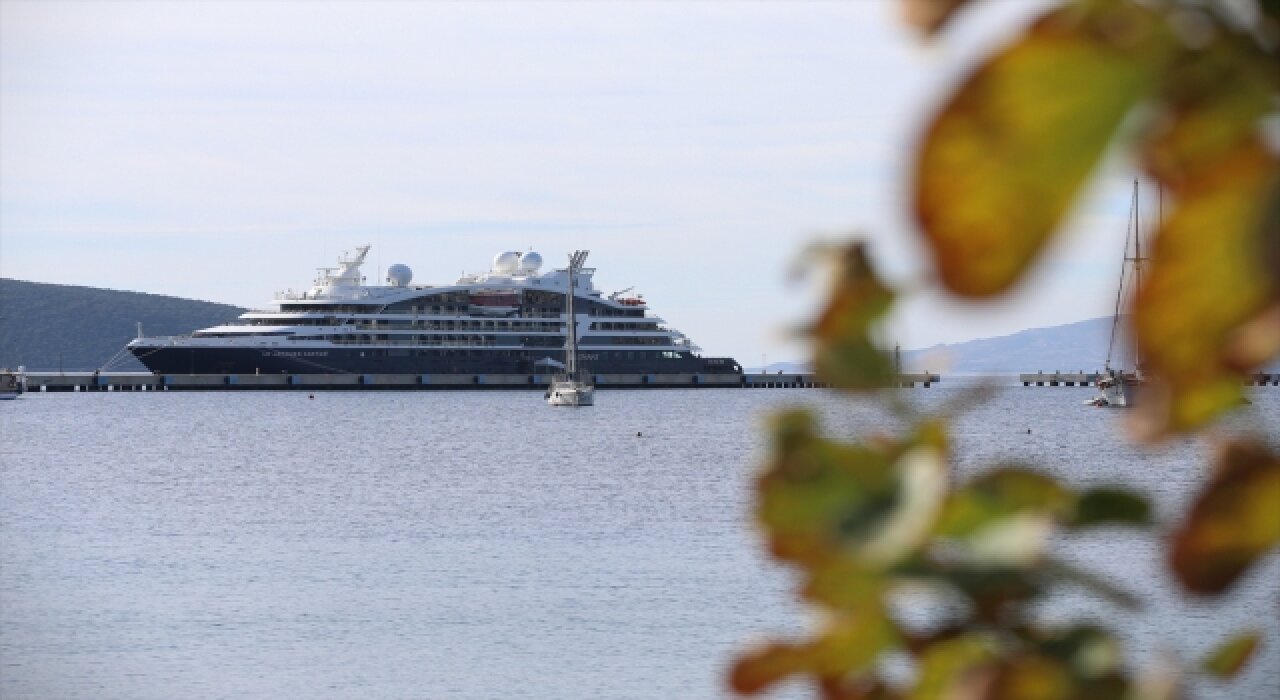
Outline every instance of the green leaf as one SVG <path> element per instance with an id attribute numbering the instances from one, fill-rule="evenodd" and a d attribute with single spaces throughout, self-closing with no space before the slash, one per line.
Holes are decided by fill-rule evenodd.
<path id="1" fill-rule="evenodd" d="M 1151 525 L 1151 509 L 1148 500 L 1140 494 L 1124 489 L 1103 487 L 1088 490 L 1081 494 L 1075 505 L 1074 512 L 1066 523 L 1072 527 L 1082 527 L 1100 525 Z"/>
<path id="2" fill-rule="evenodd" d="M 815 344 L 815 369 L 825 381 L 836 387 L 859 390 L 883 388 L 890 385 L 894 370 L 889 357 L 873 335 L 893 302 L 893 294 L 873 269 L 863 243 L 853 243 L 844 250 L 829 304 L 813 329 Z"/>
<path id="3" fill-rule="evenodd" d="M 1130 3 L 1095 3 L 1049 12 L 1009 47 L 997 53 L 965 80 L 928 127 L 914 169 L 914 210 L 921 228 L 930 245 L 943 283 L 956 294 L 981 298 L 1004 291 L 1016 281 L 1059 224 L 1128 113 L 1152 91 L 1171 44 L 1156 14 Z"/>
<path id="4" fill-rule="evenodd" d="M 944 440 L 937 427 L 927 423 L 906 443 L 883 441 L 868 446 L 827 440 L 819 436 L 812 417 L 802 411 L 780 415 L 775 426 L 775 454 L 759 482 L 757 513 L 776 556 L 812 567 L 846 556 L 873 570 L 883 570 L 920 548 L 933 529 L 947 491 L 947 472 L 941 445 Z"/>
<path id="5" fill-rule="evenodd" d="M 1201 666 L 1202 670 L 1220 679 L 1228 679 L 1234 677 L 1252 657 L 1256 650 L 1261 638 L 1261 632 L 1253 631 L 1240 634 L 1224 642 L 1202 660 Z"/>
<path id="6" fill-rule="evenodd" d="M 1187 520 L 1174 535 L 1171 557 L 1172 569 L 1183 585 L 1193 592 L 1211 594 L 1225 590 L 1280 541 L 1280 458 L 1262 445 L 1239 443 L 1229 445 L 1220 458 L 1217 473 L 1196 501 Z"/>
<path id="7" fill-rule="evenodd" d="M 1020 514 L 1043 514 L 1056 516 L 1066 512 L 1072 502 L 1072 494 L 1052 478 L 1023 467 L 1006 467 L 982 475 L 965 485 L 953 494 L 948 503 L 938 527 L 938 535 L 960 537 L 969 536 L 1004 519 Z"/>
<path id="8" fill-rule="evenodd" d="M 811 415 L 801 411 L 780 414 L 775 423 L 775 453 L 758 486 L 757 516 L 766 529 L 773 552 L 778 557 L 803 563 L 821 562 L 842 552 L 863 546 L 875 530 L 892 513 L 900 498 L 899 485 L 892 471 L 892 458 L 884 450 L 830 441 L 819 436 Z"/>

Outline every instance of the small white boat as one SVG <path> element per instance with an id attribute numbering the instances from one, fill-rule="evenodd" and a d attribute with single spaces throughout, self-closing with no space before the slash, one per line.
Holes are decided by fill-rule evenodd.
<path id="1" fill-rule="evenodd" d="M 0 400 L 8 400 L 15 399 L 26 391 L 26 381 L 24 367 L 19 367 L 15 372 L 7 369 L 0 370 Z"/>
<path id="2" fill-rule="evenodd" d="M 578 367 L 577 346 L 578 324 L 574 309 L 574 298 L 576 294 L 576 272 L 582 268 L 589 251 L 575 251 L 570 257 L 567 277 L 566 310 L 566 361 L 564 371 L 554 376 L 544 398 L 551 406 L 590 406 L 594 404 L 594 386 L 588 373 Z"/>

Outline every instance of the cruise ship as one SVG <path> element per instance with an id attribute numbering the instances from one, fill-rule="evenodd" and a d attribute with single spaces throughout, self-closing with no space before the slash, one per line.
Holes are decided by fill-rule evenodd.
<path id="1" fill-rule="evenodd" d="M 606 295 L 593 286 L 594 268 L 581 268 L 574 277 L 574 319 L 566 319 L 565 309 L 570 276 L 566 267 L 542 272 L 543 259 L 536 251 L 498 253 L 487 272 L 465 275 L 452 285 L 414 285 L 410 268 L 400 263 L 389 267 L 383 285 L 367 285 L 360 271 L 371 246 L 364 245 L 339 259 L 337 267 L 321 268 L 310 290 L 277 293 L 273 309 L 248 311 L 234 321 L 181 336 L 138 337 L 126 349 L 156 374 L 297 374 L 550 375 L 564 368 L 568 328 L 577 333 L 579 365 L 594 374 L 742 374 L 741 366 L 731 358 L 702 357 L 697 346 L 650 311 L 643 297 L 628 289 Z"/>

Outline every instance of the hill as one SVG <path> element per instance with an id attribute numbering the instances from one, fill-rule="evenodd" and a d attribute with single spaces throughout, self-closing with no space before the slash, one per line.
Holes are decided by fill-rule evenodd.
<path id="1" fill-rule="evenodd" d="M 0 278 L 0 367 L 23 366 L 35 370 L 85 370 L 100 368 L 136 336 L 136 323 L 141 322 L 146 335 L 179 335 L 233 319 L 245 310 L 234 306 L 158 295 L 66 285 L 47 284 Z M 111 369 L 144 371 L 144 367 L 130 356 L 114 364 Z"/>
<path id="2" fill-rule="evenodd" d="M 1086 371 L 1101 369 L 1105 364 L 1112 323 L 1112 317 L 1103 317 L 1052 327 L 1030 329 L 1009 335 L 935 346 L 902 352 L 902 363 L 905 371 L 930 371 L 945 374 L 1010 374 L 1043 370 Z M 805 362 L 774 362 L 766 368 L 767 373 L 811 371 Z M 1132 365 L 1126 341 L 1122 339 L 1117 347 L 1122 349 L 1115 360 L 1120 366 Z M 747 368 L 752 373 L 761 371 L 757 368 Z"/>
<path id="3" fill-rule="evenodd" d="M 903 353 L 903 364 L 907 369 L 936 371 L 947 373 L 998 374 L 1043 371 L 1088 371 L 1100 369 L 1105 365 L 1113 318 L 1103 317 L 1058 326 L 1030 329 L 1009 335 L 936 346 Z M 1131 352 L 1120 352 L 1119 357 L 1113 357 L 1113 363 L 1122 366 L 1132 365 Z M 1121 340 L 1116 348 L 1127 348 L 1127 341 Z"/>

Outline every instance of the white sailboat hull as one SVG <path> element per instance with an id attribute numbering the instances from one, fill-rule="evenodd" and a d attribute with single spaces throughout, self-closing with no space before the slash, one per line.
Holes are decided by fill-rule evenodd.
<path id="1" fill-rule="evenodd" d="M 591 406 L 594 402 L 594 387 L 574 381 L 555 382 L 547 389 L 546 398 L 549 405 L 556 406 Z"/>
<path id="2" fill-rule="evenodd" d="M 1099 381 L 1098 387 L 1099 391 L 1098 395 L 1088 403 L 1092 405 L 1107 407 L 1125 408 L 1134 406 L 1137 400 L 1141 381 L 1138 377 L 1115 374 Z"/>

